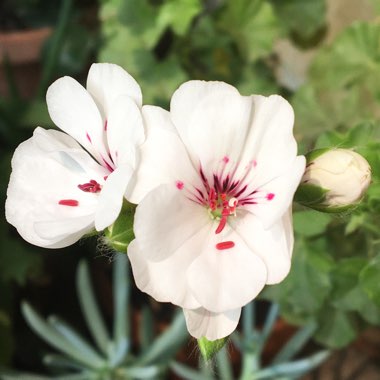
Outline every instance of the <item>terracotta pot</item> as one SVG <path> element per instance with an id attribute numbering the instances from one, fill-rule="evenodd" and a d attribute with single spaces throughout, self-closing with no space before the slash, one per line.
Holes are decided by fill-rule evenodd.
<path id="1" fill-rule="evenodd" d="M 0 32 L 0 96 L 5 96 L 9 93 L 4 67 L 4 61 L 6 56 L 11 66 L 13 74 L 18 88 L 22 97 L 29 98 L 33 96 L 40 79 L 40 58 L 43 45 L 52 32 L 50 26 L 38 29 L 12 32 Z"/>

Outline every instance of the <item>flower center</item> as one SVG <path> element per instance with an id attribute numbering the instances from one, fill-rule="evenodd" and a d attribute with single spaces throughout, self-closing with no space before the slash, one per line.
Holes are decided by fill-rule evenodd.
<path id="1" fill-rule="evenodd" d="M 228 216 L 232 215 L 236 216 L 236 208 L 238 204 L 238 199 L 234 197 L 230 197 L 225 193 L 217 193 L 214 188 L 211 188 L 209 193 L 208 200 L 208 210 L 212 219 L 216 219 L 220 221 L 215 233 L 218 234 L 222 232 L 227 222 Z"/>

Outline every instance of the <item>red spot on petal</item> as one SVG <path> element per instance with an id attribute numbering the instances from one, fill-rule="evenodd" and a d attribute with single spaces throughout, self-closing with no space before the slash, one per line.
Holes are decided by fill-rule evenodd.
<path id="1" fill-rule="evenodd" d="M 235 244 L 233 241 L 224 241 L 226 242 L 221 242 L 216 244 L 216 248 L 219 250 L 231 249 L 232 248 L 236 245 Z"/>
<path id="2" fill-rule="evenodd" d="M 252 162 L 253 167 L 255 168 L 257 166 L 257 162 L 258 161 L 254 160 Z"/>
<path id="3" fill-rule="evenodd" d="M 181 181 L 176 181 L 176 185 L 177 189 L 182 190 L 184 187 L 184 183 Z"/>
<path id="4" fill-rule="evenodd" d="M 223 158 L 223 162 L 227 164 L 229 161 L 229 157 L 228 156 L 224 156 Z"/>
<path id="5" fill-rule="evenodd" d="M 108 121 L 106 120 L 105 119 L 104 130 L 107 131 Z"/>
<path id="6" fill-rule="evenodd" d="M 106 176 L 105 176 L 102 178 L 106 181 L 108 177 L 108 175 Z"/>
<path id="7" fill-rule="evenodd" d="M 87 132 L 86 135 L 86 136 L 89 142 L 92 143 L 92 141 L 90 136 Z"/>
<path id="8" fill-rule="evenodd" d="M 73 207 L 75 207 L 79 205 L 79 202 L 77 200 L 71 199 L 63 199 L 59 201 L 58 204 L 61 205 Z"/>
<path id="9" fill-rule="evenodd" d="M 275 196 L 275 194 L 273 193 L 268 193 L 266 197 L 268 201 L 271 201 Z"/>

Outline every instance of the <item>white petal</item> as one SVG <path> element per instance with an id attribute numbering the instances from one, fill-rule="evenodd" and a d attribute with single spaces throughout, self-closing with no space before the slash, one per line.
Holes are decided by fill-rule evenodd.
<path id="1" fill-rule="evenodd" d="M 178 181 L 182 182 L 186 188 L 191 189 L 195 186 L 201 187 L 199 176 L 192 165 L 187 152 L 181 140 L 170 119 L 170 114 L 166 111 L 158 107 L 148 106 L 143 106 L 143 113 L 144 121 L 146 128 L 146 139 L 141 148 L 141 161 L 137 171 L 136 187 L 129 200 L 134 203 L 139 203 L 144 196 L 150 191 L 161 184 L 174 184 Z"/>
<path id="2" fill-rule="evenodd" d="M 198 255 L 200 251 L 199 247 L 205 239 L 209 229 L 205 226 L 202 230 L 190 238 L 173 254 L 161 261 L 155 262 L 148 260 L 139 248 L 137 238 L 128 246 L 128 254 L 131 264 L 135 281 L 138 288 L 142 291 L 148 294 L 160 302 L 170 302 L 179 306 L 191 309 L 201 307 L 192 295 L 188 284 L 186 272 L 189 266 Z"/>
<path id="3" fill-rule="evenodd" d="M 273 194 L 273 199 L 269 200 L 264 199 L 257 204 L 249 205 L 245 206 L 245 209 L 247 209 L 261 220 L 265 228 L 269 228 L 278 220 L 282 217 L 291 204 L 295 192 L 300 182 L 305 169 L 306 160 L 304 156 L 297 156 L 291 165 L 278 177 L 261 186 L 260 191 L 264 194 Z"/>
<path id="4" fill-rule="evenodd" d="M 188 133 L 193 126 L 190 122 L 194 109 L 206 98 L 210 95 L 221 93 L 231 94 L 233 96 L 240 95 L 236 88 L 223 82 L 213 81 L 204 81 L 194 80 L 183 83 L 174 93 L 171 99 L 170 108 L 171 117 L 182 139 L 187 146 L 188 142 Z"/>
<path id="5" fill-rule="evenodd" d="M 102 164 L 105 159 L 108 163 L 108 155 L 104 143 L 104 127 L 102 118 L 94 101 L 88 92 L 76 81 L 72 78 L 68 77 L 63 77 L 54 82 L 48 89 L 46 98 L 49 114 L 54 123 L 62 130 L 69 134 L 84 147 Z"/>
<path id="6" fill-rule="evenodd" d="M 262 225 L 259 219 L 253 215 L 247 212 L 239 212 L 237 218 L 230 218 L 231 226 L 244 241 L 253 253 L 261 257 L 267 268 L 267 284 L 275 284 L 280 282 L 286 277 L 289 272 L 291 264 L 291 258 L 293 247 L 293 234 L 291 216 L 291 208 L 282 218 L 269 229 L 265 230 Z"/>
<path id="7" fill-rule="evenodd" d="M 59 247 L 71 244 L 93 228 L 94 215 L 97 205 L 97 194 L 86 193 L 78 188 L 79 184 L 87 183 L 91 179 L 102 181 L 103 169 L 99 166 L 98 172 L 93 170 L 88 173 L 83 168 L 90 167 L 94 169 L 97 164 L 92 163 L 93 159 L 83 150 L 83 155 L 78 155 L 77 149 L 70 148 L 65 151 L 63 147 L 66 138 L 54 140 L 62 135 L 59 131 L 52 134 L 39 128 L 33 137 L 23 143 L 16 149 L 12 161 L 12 171 L 7 193 L 6 210 L 6 217 L 9 223 L 15 226 L 23 238 L 32 244 L 44 247 Z M 46 148 L 46 143 L 50 138 L 52 141 L 52 145 L 58 147 L 60 151 L 49 151 L 40 149 L 40 144 Z M 73 207 L 59 204 L 63 200 L 78 200 L 78 206 Z M 72 220 L 73 230 L 64 231 L 67 220 Z M 43 223 L 50 223 L 55 225 L 56 229 L 44 228 Z M 75 161 L 77 155 L 81 158 L 79 162 Z M 41 227 L 35 228 L 37 223 L 41 223 Z"/>
<path id="8" fill-rule="evenodd" d="M 98 63 L 91 66 L 87 79 L 87 89 L 93 97 L 102 113 L 105 121 L 113 103 L 119 96 L 125 95 L 132 98 L 140 108 L 142 104 L 142 96 L 140 87 L 131 75 L 118 65 L 105 63 Z"/>
<path id="9" fill-rule="evenodd" d="M 95 227 L 98 232 L 109 226 L 117 219 L 121 210 L 125 192 L 129 183 L 133 170 L 129 165 L 122 165 L 109 175 L 99 195 L 99 202 L 95 218 Z"/>
<path id="10" fill-rule="evenodd" d="M 121 96 L 112 103 L 108 116 L 107 131 L 106 131 L 109 150 L 113 161 L 116 166 L 123 164 L 129 164 L 132 168 L 136 167 L 137 162 L 137 154 L 139 147 L 144 141 L 144 130 L 141 112 L 140 108 L 136 104 L 130 97 L 125 96 Z"/>
<path id="11" fill-rule="evenodd" d="M 236 328 L 238 324 L 241 312 L 241 308 L 220 313 L 214 313 L 202 308 L 194 310 L 183 309 L 188 330 L 192 336 L 198 339 L 204 337 L 211 341 L 223 338 L 231 334 Z"/>
<path id="12" fill-rule="evenodd" d="M 191 265 L 188 271 L 189 285 L 195 298 L 199 301 L 202 306 L 208 310 L 217 313 L 238 308 L 243 306 L 255 298 L 265 285 L 267 280 L 267 270 L 263 260 L 250 249 L 236 232 L 235 232 L 227 224 L 223 231 L 218 235 L 213 232 L 209 235 L 209 239 L 205 243 L 201 254 Z M 222 242 L 234 242 L 233 248 L 219 250 L 216 245 Z M 215 223 L 214 228 L 214 232 L 219 223 Z"/>
<path id="13" fill-rule="evenodd" d="M 297 152 L 297 145 L 293 135 L 294 115 L 292 107 L 285 99 L 278 95 L 274 95 L 267 97 L 255 95 L 251 97 L 253 102 L 253 107 L 252 118 L 249 132 L 246 139 L 241 160 L 244 164 L 255 160 L 255 183 L 260 184 L 264 183 L 274 178 L 283 172 L 287 165 L 295 159 Z"/>
<path id="14" fill-rule="evenodd" d="M 210 224 L 210 218 L 205 208 L 198 204 L 189 200 L 186 196 L 185 190 L 178 190 L 174 183 L 171 185 L 163 185 L 150 192 L 141 202 L 136 209 L 134 227 L 134 232 L 140 248 L 144 257 L 153 261 L 159 261 L 169 257 L 189 239 L 202 229 L 206 225 Z"/>
<path id="15" fill-rule="evenodd" d="M 180 87 L 173 96 L 171 104 L 171 113 L 173 121 L 188 149 L 195 165 L 201 163 L 203 168 L 211 169 L 225 157 L 235 162 L 239 160 L 247 133 L 251 118 L 252 106 L 252 98 L 241 96 L 236 89 L 222 82 L 189 81 Z"/>

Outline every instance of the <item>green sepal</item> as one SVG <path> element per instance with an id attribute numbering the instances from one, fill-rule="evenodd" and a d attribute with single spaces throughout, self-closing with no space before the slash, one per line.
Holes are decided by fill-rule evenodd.
<path id="1" fill-rule="evenodd" d="M 229 337 L 227 335 L 227 337 L 219 339 L 213 341 L 209 341 L 207 338 L 203 337 L 197 340 L 198 342 L 198 346 L 200 350 L 202 356 L 205 361 L 208 361 L 213 358 L 215 354 L 216 354 L 223 348 L 227 341 Z"/>
<path id="2" fill-rule="evenodd" d="M 301 184 L 298 188 L 293 199 L 297 202 L 305 206 L 309 207 L 314 208 L 314 206 L 321 206 L 324 202 L 326 198 L 326 194 L 327 194 L 329 190 L 318 186 L 305 183 L 307 184 Z"/>
<path id="3" fill-rule="evenodd" d="M 122 209 L 116 221 L 104 231 L 104 242 L 109 246 L 119 252 L 126 253 L 129 243 L 134 239 L 133 224 L 134 214 L 136 206 L 125 201 L 123 205 Z"/>

